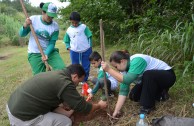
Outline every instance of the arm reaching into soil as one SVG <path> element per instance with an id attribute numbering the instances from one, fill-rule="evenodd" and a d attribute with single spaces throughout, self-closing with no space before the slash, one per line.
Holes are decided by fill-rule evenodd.
<path id="1" fill-rule="evenodd" d="M 97 104 L 92 104 L 92 108 L 90 112 L 91 113 L 95 111 L 96 110 L 101 109 L 105 109 L 107 106 L 107 102 L 105 101 L 100 100 Z"/>
<path id="2" fill-rule="evenodd" d="M 120 95 L 119 95 L 115 109 L 113 115 L 113 117 L 116 117 L 119 113 L 120 115 L 120 110 L 122 107 L 126 99 L 126 96 Z"/>

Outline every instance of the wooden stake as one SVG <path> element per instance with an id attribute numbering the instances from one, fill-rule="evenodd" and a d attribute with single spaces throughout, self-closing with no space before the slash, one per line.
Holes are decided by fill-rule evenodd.
<path id="1" fill-rule="evenodd" d="M 105 61 L 105 49 L 104 40 L 104 36 L 103 25 L 102 20 L 101 18 L 99 24 L 100 22 L 100 39 L 101 47 L 102 57 L 102 61 Z M 107 99 L 108 111 L 107 111 L 109 115 L 110 113 L 109 99 L 108 96 L 107 83 L 106 74 L 106 73 L 103 69 L 104 75 L 104 79 L 105 93 Z"/>
<path id="2" fill-rule="evenodd" d="M 30 28 L 33 36 L 35 40 L 39 50 L 43 58 L 45 58 L 45 56 L 43 52 L 42 48 L 37 37 L 33 28 L 32 24 L 30 24 Z M 24 5 L 23 0 L 20 0 L 21 5 L 26 18 L 30 18 L 29 17 L 26 10 Z M 51 71 L 51 67 L 49 65 L 47 61 L 44 62 L 44 63 L 46 67 L 47 71 Z"/>

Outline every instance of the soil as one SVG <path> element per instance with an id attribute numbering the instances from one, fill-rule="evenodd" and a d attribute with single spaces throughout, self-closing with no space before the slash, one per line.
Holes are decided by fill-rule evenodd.
<path id="1" fill-rule="evenodd" d="M 0 55 L 0 60 L 6 60 L 11 57 L 12 54 L 7 54 L 9 55 L 2 55 L 4 56 Z"/>
<path id="2" fill-rule="evenodd" d="M 74 113 L 73 118 L 74 116 L 73 122 L 73 126 L 78 126 L 82 123 L 88 123 L 87 125 L 91 125 L 89 123 L 88 121 L 90 121 L 94 119 L 96 120 L 94 121 L 96 121 L 102 124 L 102 125 L 107 123 L 108 119 L 107 112 L 104 110 L 98 110 L 96 111 L 91 114 L 85 115 L 78 113 Z"/>
<path id="3" fill-rule="evenodd" d="M 8 57 L 9 56 L 0 56 L 0 60 L 6 60 Z"/>
<path id="4" fill-rule="evenodd" d="M 96 126 L 96 125 L 101 126 L 109 126 L 114 124 L 119 120 L 117 119 L 112 119 L 107 113 L 107 109 L 105 110 L 98 110 L 90 114 L 86 115 L 78 113 L 74 113 L 72 118 L 73 124 L 73 126 L 80 126 L 80 124 L 84 125 L 85 126 L 93 126 L 91 125 Z M 110 115 L 112 115 L 113 111 L 110 107 Z M 123 112 L 122 114 L 119 116 L 123 116 Z"/>

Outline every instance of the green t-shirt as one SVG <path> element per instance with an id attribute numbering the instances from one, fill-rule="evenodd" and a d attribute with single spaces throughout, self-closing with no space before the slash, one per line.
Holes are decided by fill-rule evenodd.
<path id="1" fill-rule="evenodd" d="M 80 96 L 81 95 L 77 92 L 75 84 L 72 83 L 71 77 L 68 71 L 66 70 L 58 70 L 60 71 L 55 71 L 45 72 L 38 74 L 34 76 L 30 79 L 25 82 L 12 93 L 8 102 L 8 106 L 12 115 L 24 121 L 30 120 L 36 118 L 37 116 L 45 114 L 57 108 L 60 103 L 65 103 L 72 109 L 79 112 L 85 113 L 89 113 L 92 107 L 92 105 L 91 104 L 86 102 L 84 98 Z"/>
<path id="2" fill-rule="evenodd" d="M 122 95 L 127 96 L 129 92 L 129 85 L 133 82 L 139 81 L 139 79 L 142 79 L 140 77 L 143 73 L 147 65 L 146 61 L 142 58 L 140 57 L 137 57 L 133 58 L 130 62 L 130 58 L 128 61 L 127 66 L 128 71 L 127 74 L 123 75 L 123 81 L 120 85 L 120 88 L 119 95 Z"/>

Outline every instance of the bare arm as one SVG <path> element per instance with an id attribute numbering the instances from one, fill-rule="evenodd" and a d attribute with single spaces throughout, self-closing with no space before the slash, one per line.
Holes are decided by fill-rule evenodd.
<path id="1" fill-rule="evenodd" d="M 104 71 L 108 72 L 110 75 L 114 77 L 117 81 L 122 82 L 123 82 L 123 75 L 115 70 L 109 67 L 109 66 L 106 62 L 102 61 L 101 64 L 102 67 Z"/>
<path id="2" fill-rule="evenodd" d="M 122 82 L 123 82 L 123 75 L 120 73 L 111 68 L 107 71 L 107 72 L 117 80 L 117 81 Z"/>
<path id="3" fill-rule="evenodd" d="M 103 100 L 100 101 L 96 104 L 92 104 L 92 108 L 90 112 L 91 113 L 99 109 L 103 109 L 107 107 L 107 102 L 105 101 L 101 101 Z"/>
<path id="4" fill-rule="evenodd" d="M 115 109 L 113 115 L 113 117 L 116 117 L 117 114 L 119 114 L 122 107 L 126 99 L 126 97 L 127 96 L 119 95 Z"/>

